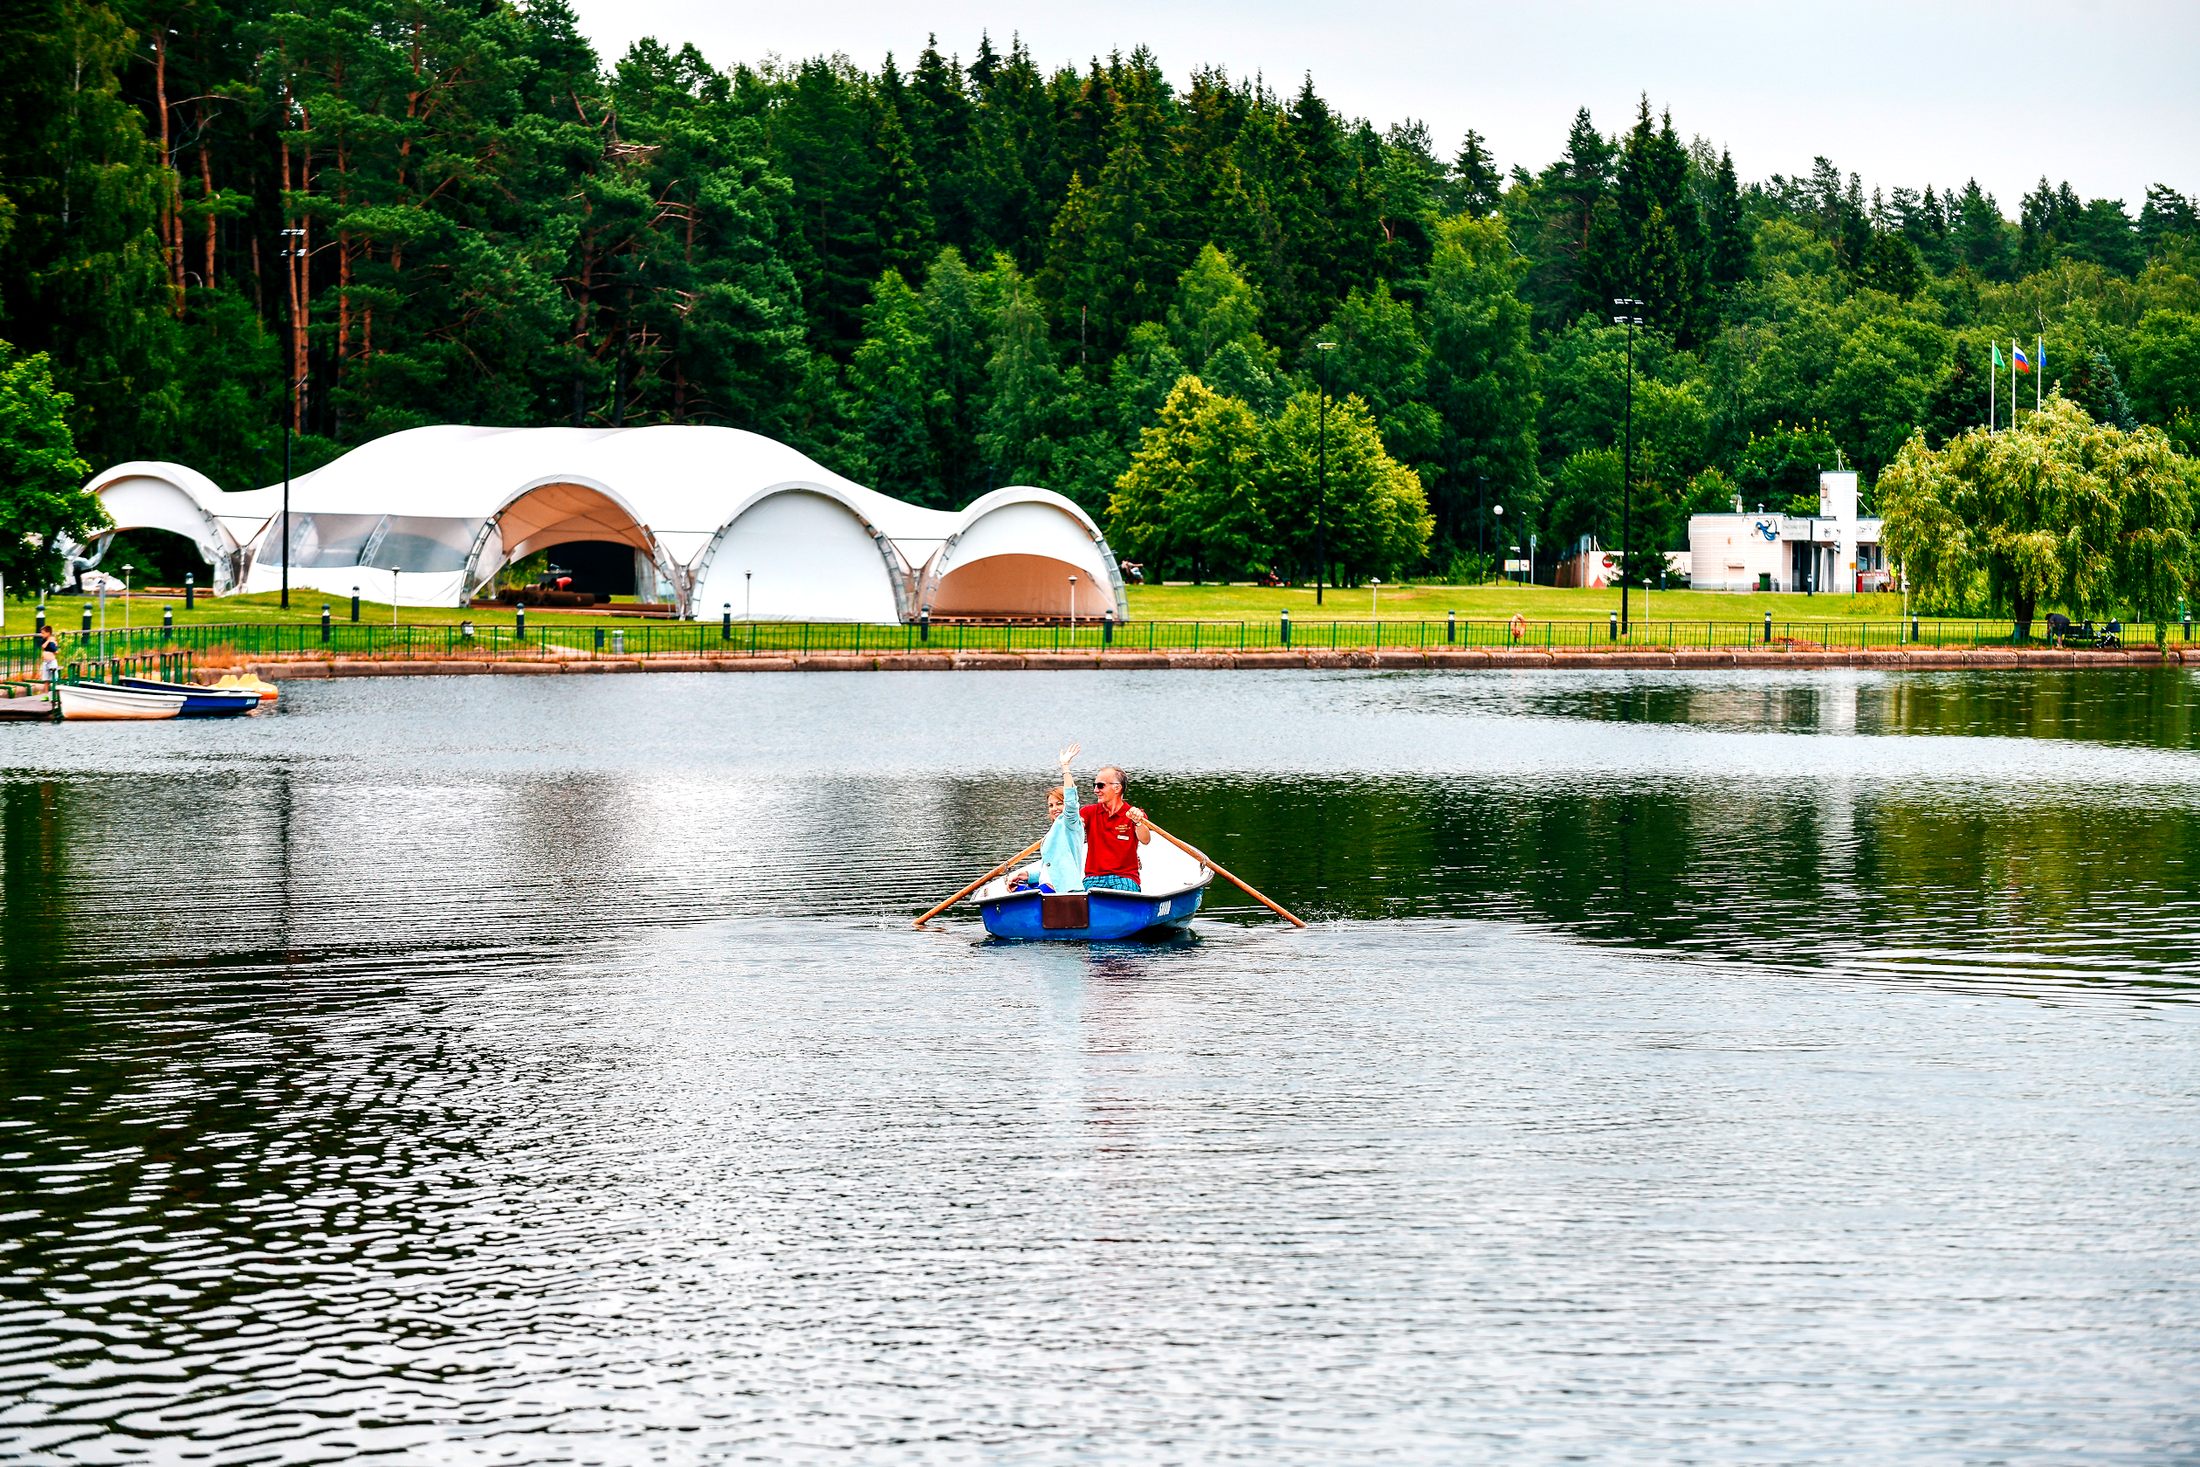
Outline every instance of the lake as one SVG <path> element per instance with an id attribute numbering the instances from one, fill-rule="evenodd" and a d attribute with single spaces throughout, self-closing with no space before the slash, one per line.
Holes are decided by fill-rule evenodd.
<path id="1" fill-rule="evenodd" d="M 249 721 L 0 728 L 0 1460 L 46 1462 L 1809 1462 L 2194 1461 L 2200 1448 L 2200 678 L 2137 669 L 2106 673 L 896 673 L 432 678 L 289 683 L 279 706 Z M 967 906 L 923 932 L 909 918 L 1038 835 L 1054 750 L 1069 737 L 1128 770 L 1135 802 L 1313 923 L 1294 931 L 1218 884 L 1191 940 L 1096 947 L 989 943 Z"/>

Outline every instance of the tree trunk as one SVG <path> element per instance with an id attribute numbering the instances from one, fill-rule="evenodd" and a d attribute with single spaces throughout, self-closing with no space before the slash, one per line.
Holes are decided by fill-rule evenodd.
<path id="1" fill-rule="evenodd" d="M 2036 596 L 2020 592 L 2013 596 L 2013 616 L 2016 640 L 2028 642 L 2036 608 Z"/>

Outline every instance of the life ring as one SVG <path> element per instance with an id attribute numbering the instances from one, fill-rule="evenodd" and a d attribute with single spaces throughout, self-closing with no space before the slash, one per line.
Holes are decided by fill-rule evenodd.
<path id="1" fill-rule="evenodd" d="M 1526 625 L 1524 616 L 1520 613 L 1516 612 L 1510 620 L 1510 632 L 1512 640 L 1516 643 L 1522 640 Z"/>

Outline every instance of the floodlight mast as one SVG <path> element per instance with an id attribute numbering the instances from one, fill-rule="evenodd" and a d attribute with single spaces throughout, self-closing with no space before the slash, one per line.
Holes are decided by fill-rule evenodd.
<path id="1" fill-rule="evenodd" d="M 1642 300 L 1631 297 L 1619 297 L 1612 300 L 1617 313 L 1611 319 L 1626 328 L 1625 445 L 1623 455 L 1623 508 L 1619 564 L 1622 595 L 1620 626 L 1624 632 L 1629 626 L 1629 557 L 1631 534 L 1632 379 L 1632 342 L 1634 329 L 1644 324 Z"/>

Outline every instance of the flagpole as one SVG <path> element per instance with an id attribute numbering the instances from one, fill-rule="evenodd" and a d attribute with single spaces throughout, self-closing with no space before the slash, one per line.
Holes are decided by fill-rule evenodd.
<path id="1" fill-rule="evenodd" d="M 2044 382 L 2044 334 L 2036 335 L 2035 354 L 2033 365 L 2033 373 L 2035 377 L 2035 408 L 2038 412 L 2043 405 Z"/>
<path id="2" fill-rule="evenodd" d="M 2011 375 L 2012 379 L 2012 404 L 2011 425 L 2012 431 L 2018 424 L 2020 400 L 2018 394 L 2019 385 L 2017 381 L 2016 357 L 2019 350 L 2017 338 L 2013 334 L 2012 343 Z"/>
<path id="3" fill-rule="evenodd" d="M 1996 418 L 1998 410 L 1998 365 L 1999 361 L 1998 344 L 1990 346 L 1989 436 L 1996 432 Z"/>

